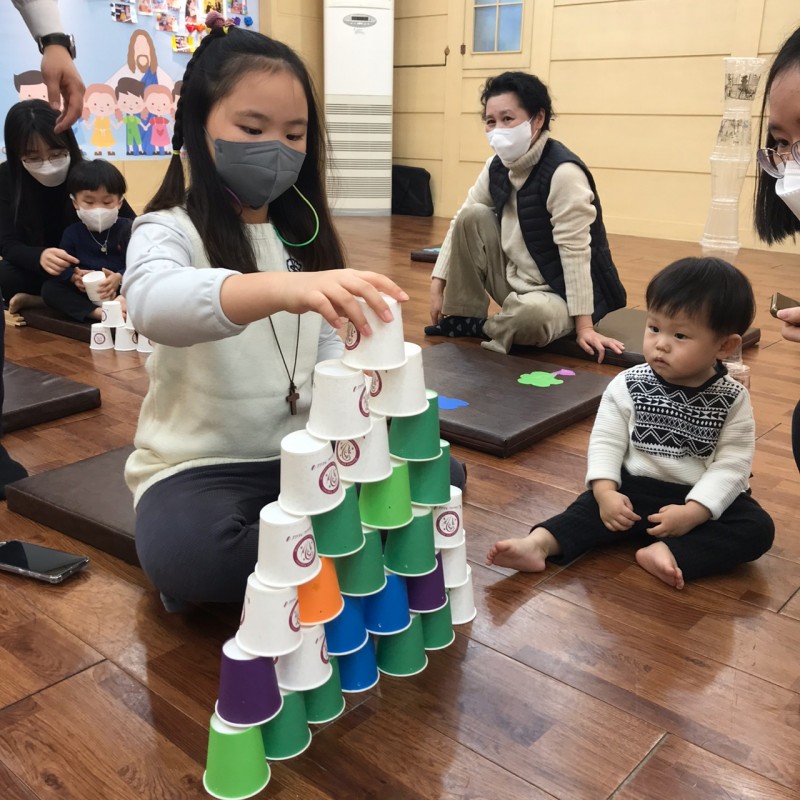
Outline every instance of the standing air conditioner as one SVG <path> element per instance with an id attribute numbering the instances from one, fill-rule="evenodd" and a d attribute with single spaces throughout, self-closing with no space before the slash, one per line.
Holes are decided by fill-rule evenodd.
<path id="1" fill-rule="evenodd" d="M 393 47 L 394 12 L 392 0 L 324 0 L 324 58 L 325 112 L 331 148 L 327 179 L 330 202 L 335 214 L 391 214 Z"/>

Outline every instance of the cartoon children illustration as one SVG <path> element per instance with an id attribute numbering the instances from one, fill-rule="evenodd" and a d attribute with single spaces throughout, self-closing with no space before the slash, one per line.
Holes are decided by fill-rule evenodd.
<path id="1" fill-rule="evenodd" d="M 95 147 L 94 155 L 99 156 L 103 155 L 102 150 L 106 149 L 107 155 L 114 155 L 115 138 L 111 128 L 119 128 L 121 123 L 117 123 L 114 118 L 117 107 L 115 90 L 104 84 L 90 84 L 85 91 L 83 121 L 85 127 L 92 131 L 89 143 Z M 89 121 L 94 114 L 94 123 Z"/>
<path id="2" fill-rule="evenodd" d="M 118 107 L 116 118 L 125 125 L 127 155 L 143 155 L 145 152 L 143 147 L 141 131 L 147 128 L 140 115 L 144 107 L 144 84 L 137 79 L 124 77 L 120 79 L 116 87 L 116 96 Z"/>
<path id="3" fill-rule="evenodd" d="M 147 123 L 151 132 L 150 141 L 154 154 L 171 155 L 171 136 L 167 126 L 172 119 L 166 115 L 171 113 L 173 99 L 171 90 L 165 86 L 155 84 L 146 87 L 144 91 L 144 105 L 151 115 Z"/>
<path id="4" fill-rule="evenodd" d="M 13 76 L 15 89 L 19 94 L 19 101 L 34 99 L 40 99 L 48 102 L 48 92 L 42 74 L 39 70 L 28 70 Z"/>

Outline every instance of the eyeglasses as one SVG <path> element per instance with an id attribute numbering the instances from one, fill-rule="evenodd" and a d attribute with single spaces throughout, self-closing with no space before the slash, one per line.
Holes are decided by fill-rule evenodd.
<path id="1" fill-rule="evenodd" d="M 67 151 L 63 151 L 54 154 L 45 159 L 37 157 L 22 157 L 21 159 L 22 163 L 29 167 L 38 168 L 42 166 L 46 160 L 49 163 L 54 166 L 61 166 L 64 161 L 69 157 L 69 153 Z"/>
<path id="2" fill-rule="evenodd" d="M 791 146 L 779 149 L 767 148 L 762 148 L 758 149 L 756 154 L 758 163 L 762 170 L 768 174 L 776 178 L 782 178 L 785 173 L 787 160 L 792 160 L 800 167 L 800 141 L 796 141 Z"/>

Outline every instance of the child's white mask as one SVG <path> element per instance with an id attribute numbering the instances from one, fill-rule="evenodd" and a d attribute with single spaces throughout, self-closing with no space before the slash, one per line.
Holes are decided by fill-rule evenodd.
<path id="1" fill-rule="evenodd" d="M 526 121 L 513 127 L 496 128 L 485 133 L 489 144 L 504 164 L 515 161 L 527 152 L 531 145 L 532 133 L 531 121 Z"/>
<path id="2" fill-rule="evenodd" d="M 775 189 L 777 196 L 781 198 L 798 219 L 800 219 L 800 165 L 793 159 L 788 159 L 785 168 L 784 176 L 776 181 Z"/>
<path id="3" fill-rule="evenodd" d="M 100 233 L 112 227 L 116 223 L 119 213 L 119 208 L 99 208 L 85 209 L 77 208 L 76 211 L 78 217 L 89 230 L 95 232 Z"/>

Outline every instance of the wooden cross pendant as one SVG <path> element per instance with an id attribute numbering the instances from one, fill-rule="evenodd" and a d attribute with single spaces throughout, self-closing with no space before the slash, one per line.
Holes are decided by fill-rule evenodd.
<path id="1" fill-rule="evenodd" d="M 297 401 L 301 398 L 293 382 L 290 382 L 289 391 L 285 399 L 289 406 L 291 415 L 297 415 Z"/>

